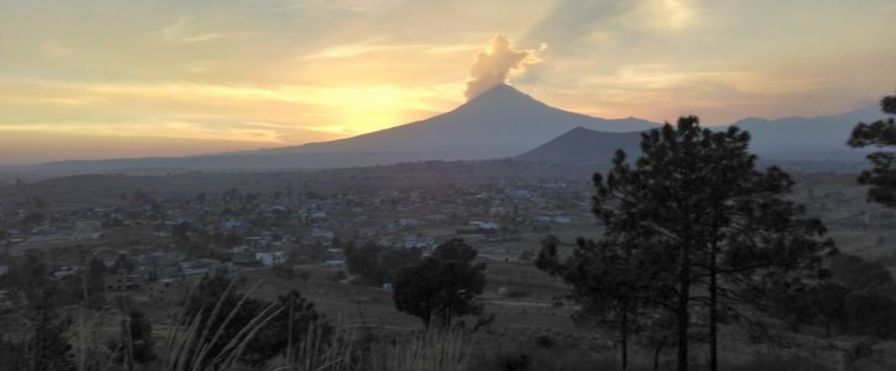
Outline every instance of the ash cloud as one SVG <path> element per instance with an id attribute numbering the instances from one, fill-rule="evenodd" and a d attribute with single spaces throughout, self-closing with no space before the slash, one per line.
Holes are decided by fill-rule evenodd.
<path id="1" fill-rule="evenodd" d="M 505 35 L 497 35 L 492 39 L 489 47 L 477 55 L 476 59 L 469 72 L 470 77 L 465 93 L 466 99 L 472 99 L 497 85 L 507 82 L 511 74 L 518 74 L 524 72 L 527 66 L 540 62 L 537 54 L 547 47 L 543 44 L 538 50 L 514 50 L 512 43 Z"/>

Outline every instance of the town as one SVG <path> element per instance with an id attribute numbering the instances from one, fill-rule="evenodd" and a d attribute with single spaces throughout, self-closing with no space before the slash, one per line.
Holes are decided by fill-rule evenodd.
<path id="1" fill-rule="evenodd" d="M 99 259 L 111 272 L 105 276 L 105 290 L 110 293 L 128 293 L 138 299 L 174 304 L 186 294 L 192 282 L 209 274 L 223 274 L 229 277 L 285 271 L 290 275 L 312 270 L 335 276 L 346 269 L 345 246 L 371 244 L 388 248 L 418 248 L 428 255 L 438 244 L 458 236 L 476 246 L 482 258 L 498 262 L 530 264 L 544 235 L 593 229 L 595 224 L 590 214 L 587 183 L 558 179 L 489 183 L 445 184 L 434 186 L 407 185 L 402 191 L 384 187 L 339 191 L 298 183 L 271 189 L 265 185 L 216 192 L 173 190 L 162 192 L 150 189 L 97 190 L 95 194 L 72 195 L 79 182 L 116 183 L 102 176 L 91 180 L 74 178 L 7 186 L 2 205 L 2 249 L 4 260 L 0 273 L 5 271 L 11 258 L 34 254 L 52 268 L 52 276 L 59 279 L 84 272 L 90 259 Z"/>
<path id="2" fill-rule="evenodd" d="M 209 274 L 257 277 L 281 274 L 291 277 L 313 273 L 348 283 L 345 247 L 372 244 L 386 248 L 421 249 L 425 256 L 441 243 L 458 236 L 477 248 L 481 259 L 506 265 L 513 270 L 529 270 L 542 238 L 549 233 L 570 241 L 577 235 L 598 235 L 602 230 L 591 214 L 589 183 L 569 177 L 545 178 L 535 177 L 432 183 L 428 172 L 483 167 L 499 175 L 494 166 L 510 167 L 502 173 L 511 175 L 514 165 L 447 163 L 418 164 L 367 169 L 350 181 L 361 183 L 354 187 L 330 187 L 349 171 L 330 171 L 255 175 L 185 174 L 144 178 L 119 175 L 74 177 L 7 185 L 0 206 L 1 276 L 13 259 L 32 254 L 47 263 L 56 279 L 83 273 L 91 259 L 99 259 L 107 269 L 104 288 L 107 293 L 126 293 L 146 302 L 160 301 L 172 305 L 183 299 L 192 283 Z M 795 196 L 828 224 L 842 248 L 873 260 L 896 261 L 889 248 L 896 239 L 889 231 L 896 223 L 894 212 L 862 201 L 862 187 L 850 186 L 848 174 L 805 174 Z M 555 295 L 527 296 L 526 303 L 551 303 Z M 216 186 L 196 187 L 191 183 L 205 178 L 224 179 Z M 510 287 L 526 288 L 527 282 L 509 282 Z M 493 287 L 494 294 L 508 292 L 508 287 Z M 385 185 L 393 182 L 404 182 L 400 188 Z M 158 181 L 159 190 L 144 186 Z M 255 184 L 237 186 L 254 177 Z M 380 177 L 379 186 L 368 179 Z M 560 289 L 556 281 L 547 286 Z"/>

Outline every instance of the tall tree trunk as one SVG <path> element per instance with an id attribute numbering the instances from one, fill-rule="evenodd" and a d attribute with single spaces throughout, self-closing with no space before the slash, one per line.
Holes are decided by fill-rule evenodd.
<path id="1" fill-rule="evenodd" d="M 628 307 L 623 307 L 622 317 L 621 340 L 621 348 L 622 370 L 624 371 L 628 369 L 628 334 L 629 330 L 628 325 Z"/>
<path id="2" fill-rule="evenodd" d="M 293 361 L 295 353 L 293 345 L 293 335 L 294 337 L 293 325 L 294 307 L 295 297 L 292 295 L 290 295 L 288 318 L 287 347 L 287 365 L 293 365 Z"/>
<path id="3" fill-rule="evenodd" d="M 126 369 L 128 371 L 134 371 L 134 358 L 133 339 L 133 335 L 131 331 L 131 326 L 130 315 L 126 313 L 126 316 L 122 323 L 124 331 L 124 335 L 126 338 L 126 346 L 124 350 L 126 353 L 125 357 Z"/>
<path id="4" fill-rule="evenodd" d="M 656 347 L 654 354 L 653 363 L 653 371 L 658 371 L 659 369 L 659 360 L 662 349 L 664 347 L 666 338 L 665 336 L 664 336 L 660 338 L 659 342 Z"/>
<path id="5" fill-rule="evenodd" d="M 710 371 L 718 371 L 718 356 L 717 352 L 718 344 L 718 302 L 717 293 L 718 289 L 717 274 L 717 246 L 714 240 L 710 253 L 710 274 L 709 301 L 710 339 Z"/>
<path id="6" fill-rule="evenodd" d="M 679 294 L 677 311 L 677 330 L 678 352 L 677 366 L 678 371 L 688 371 L 688 348 L 689 316 L 688 305 L 689 307 L 690 271 L 690 249 L 686 244 L 680 249 L 681 258 L 680 256 L 679 278 Z"/>

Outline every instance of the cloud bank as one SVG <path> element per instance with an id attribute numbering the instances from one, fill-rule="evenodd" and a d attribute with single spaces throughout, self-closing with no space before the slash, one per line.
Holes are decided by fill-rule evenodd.
<path id="1" fill-rule="evenodd" d="M 489 47 L 477 55 L 476 59 L 469 72 L 470 79 L 467 83 L 465 95 L 468 99 L 472 99 L 495 86 L 507 82 L 510 75 L 524 72 L 527 66 L 541 62 L 537 54 L 545 48 L 545 44 L 537 50 L 514 50 L 511 42 L 505 35 L 497 35 L 492 39 Z"/>

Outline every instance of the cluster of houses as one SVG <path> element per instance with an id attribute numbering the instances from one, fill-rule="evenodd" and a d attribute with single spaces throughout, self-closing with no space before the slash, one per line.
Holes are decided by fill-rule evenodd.
<path id="1" fill-rule="evenodd" d="M 211 274 L 239 275 L 243 269 L 263 269 L 294 264 L 320 264 L 335 269 L 344 269 L 346 263 L 339 243 L 349 241 L 364 243 L 369 241 L 386 246 L 431 250 L 441 242 L 459 235 L 484 247 L 528 233 L 541 235 L 545 228 L 560 227 L 582 220 L 591 222 L 587 203 L 569 200 L 587 200 L 587 189 L 570 187 L 560 182 L 537 182 L 521 184 L 472 185 L 397 191 L 389 189 L 307 195 L 277 191 L 269 194 L 233 191 L 216 194 L 164 195 L 142 191 L 133 195 L 120 195 L 101 207 L 58 207 L 50 200 L 49 205 L 37 205 L 27 201 L 0 203 L 0 249 L 12 255 L 20 255 L 31 249 L 45 250 L 76 244 L 90 246 L 112 271 L 106 276 L 105 289 L 110 292 L 131 291 L 147 292 L 150 299 L 164 301 L 177 296 L 170 293 L 183 291 L 186 282 Z M 83 268 L 74 261 L 49 262 L 57 268 L 51 274 L 60 278 L 80 272 Z M 115 270 L 115 260 L 124 254 L 134 263 L 130 269 Z"/>

